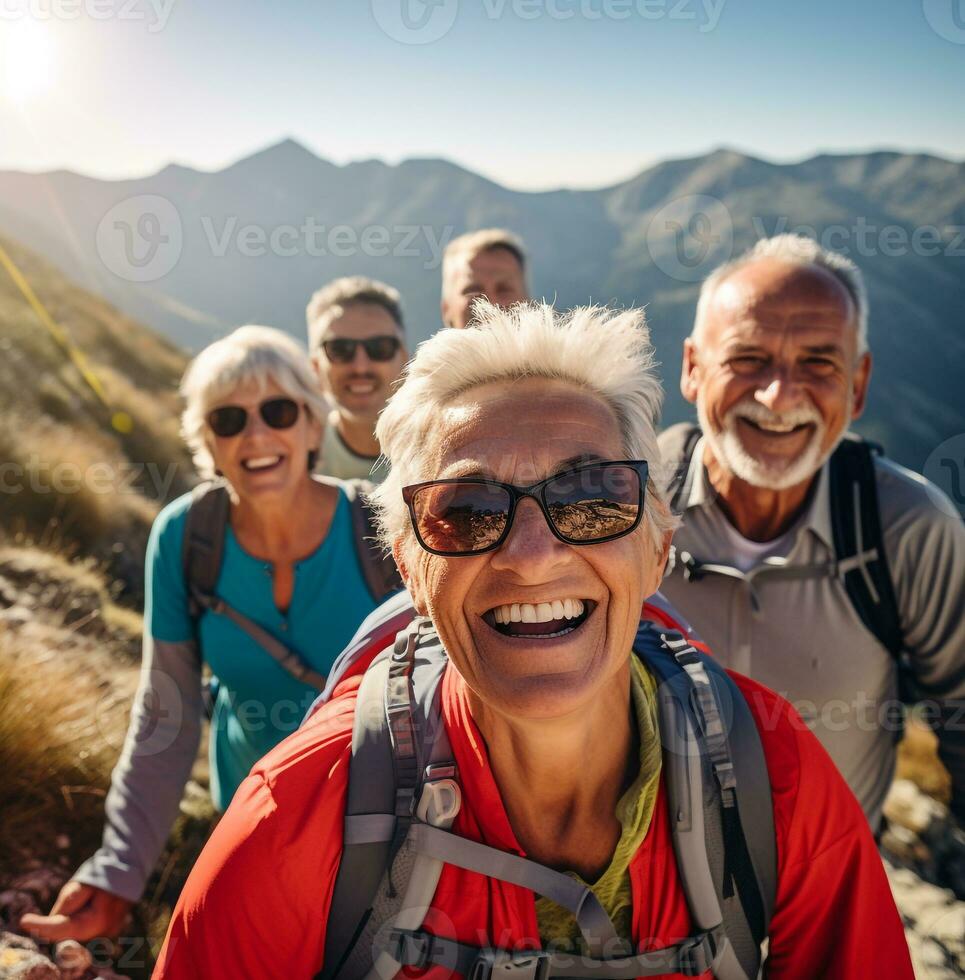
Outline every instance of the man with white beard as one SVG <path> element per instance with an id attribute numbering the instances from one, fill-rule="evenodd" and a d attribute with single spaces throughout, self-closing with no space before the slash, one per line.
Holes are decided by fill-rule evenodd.
<path id="1" fill-rule="evenodd" d="M 863 411 L 872 369 L 867 339 L 867 300 L 861 274 L 852 261 L 800 236 L 783 235 L 759 242 L 748 253 L 716 270 L 702 285 L 692 335 L 684 341 L 681 391 L 696 406 L 700 425 L 675 425 L 660 437 L 664 458 L 676 468 L 670 491 L 684 524 L 675 536 L 676 564 L 661 590 L 712 644 L 715 654 L 729 668 L 748 674 L 789 698 L 831 754 L 877 830 L 902 730 L 902 701 L 925 700 L 923 715 L 939 734 L 941 757 L 953 779 L 952 809 L 965 819 L 965 527 L 948 498 L 928 481 L 890 461 L 846 430 Z"/>

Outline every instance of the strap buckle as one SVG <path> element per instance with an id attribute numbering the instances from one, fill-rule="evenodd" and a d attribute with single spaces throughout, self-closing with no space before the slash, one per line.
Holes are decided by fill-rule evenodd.
<path id="1" fill-rule="evenodd" d="M 474 962 L 466 980 L 548 980 L 551 953 L 539 950 L 513 954 L 498 950 L 482 949 Z"/>
<path id="2" fill-rule="evenodd" d="M 432 963 L 435 937 L 430 933 L 422 931 L 413 931 L 393 928 L 388 931 L 387 941 L 388 951 L 392 959 L 403 966 L 421 970 L 428 968 Z"/>
<path id="3" fill-rule="evenodd" d="M 684 940 L 679 946 L 679 956 L 680 972 L 686 976 L 699 977 L 711 969 L 716 959 L 718 952 L 718 947 L 715 935 L 710 932 L 704 932 Z"/>

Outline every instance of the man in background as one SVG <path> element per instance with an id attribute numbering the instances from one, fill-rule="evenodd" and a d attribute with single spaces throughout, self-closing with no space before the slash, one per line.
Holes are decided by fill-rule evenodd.
<path id="1" fill-rule="evenodd" d="M 449 243 L 443 255 L 441 311 L 444 326 L 462 329 L 471 325 L 473 318 L 472 306 L 476 299 L 483 297 L 504 308 L 530 299 L 527 277 L 527 257 L 522 240 L 512 232 L 502 229 L 485 229 L 460 235 Z"/>
<path id="2" fill-rule="evenodd" d="M 378 482 L 386 475 L 380 459 L 380 449 L 374 433 L 377 417 L 387 401 L 407 359 L 402 309 L 398 291 L 383 283 L 361 276 L 338 278 L 315 293 L 308 305 L 306 314 L 311 358 L 323 389 L 334 404 L 325 432 L 317 472 L 342 479 L 362 478 Z"/>
<path id="3" fill-rule="evenodd" d="M 714 271 L 702 286 L 692 334 L 684 343 L 681 391 L 696 406 L 700 425 L 673 426 L 660 437 L 665 461 L 676 469 L 672 505 L 684 520 L 675 537 L 677 562 L 661 590 L 713 645 L 716 656 L 728 667 L 747 674 L 791 699 L 829 752 L 877 830 L 893 774 L 901 722 L 900 700 L 928 699 L 924 708 L 940 739 L 940 754 L 953 779 L 952 809 L 961 820 L 965 813 L 965 680 L 965 528 L 949 500 L 928 481 L 882 457 L 869 444 L 845 433 L 864 408 L 871 373 L 865 287 L 855 263 L 805 237 L 783 235 L 759 242 L 748 253 Z"/>

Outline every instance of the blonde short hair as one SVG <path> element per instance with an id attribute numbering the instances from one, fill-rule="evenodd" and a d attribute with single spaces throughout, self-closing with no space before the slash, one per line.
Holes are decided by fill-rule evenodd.
<path id="1" fill-rule="evenodd" d="M 655 428 L 663 393 L 654 368 L 653 350 L 642 310 L 615 311 L 597 307 L 577 308 L 561 314 L 546 304 L 520 304 L 505 310 L 481 299 L 478 305 L 478 330 L 443 330 L 422 344 L 404 372 L 403 381 L 379 417 L 375 435 L 391 467 L 389 475 L 373 494 L 383 545 L 389 549 L 412 533 L 407 510 L 402 498 L 402 486 L 433 478 L 428 455 L 440 412 L 448 402 L 472 388 L 494 382 L 541 378 L 568 382 L 598 395 L 614 411 L 627 458 L 646 459 L 650 464 L 645 519 L 655 544 L 678 524 L 665 500 L 661 458 Z"/>
<path id="2" fill-rule="evenodd" d="M 198 472 L 205 480 L 215 477 L 215 465 L 208 446 L 206 417 L 209 411 L 239 387 L 252 383 L 263 389 L 273 382 L 287 395 L 305 406 L 310 414 L 324 429 L 328 408 L 305 349 L 288 334 L 270 327 L 247 324 L 205 348 L 191 361 L 182 379 L 180 390 L 185 403 L 181 419 L 181 430 Z"/>
<path id="3" fill-rule="evenodd" d="M 484 252 L 499 248 L 509 251 L 517 260 L 522 270 L 525 282 L 528 277 L 528 261 L 525 247 L 521 238 L 510 230 L 499 228 L 489 228 L 466 233 L 450 241 L 443 254 L 442 273 L 443 295 L 454 267 L 463 262 L 470 261 Z"/>

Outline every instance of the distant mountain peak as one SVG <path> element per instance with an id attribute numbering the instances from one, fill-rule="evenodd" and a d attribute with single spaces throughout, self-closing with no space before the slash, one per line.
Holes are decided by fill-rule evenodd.
<path id="1" fill-rule="evenodd" d="M 269 168 L 276 173 L 282 172 L 288 173 L 294 170 L 301 171 L 321 168 L 326 169 L 334 166 L 330 162 L 321 158 L 303 144 L 293 138 L 289 137 L 240 159 L 226 169 L 230 171 L 249 170 L 260 171 L 264 168 Z"/>

